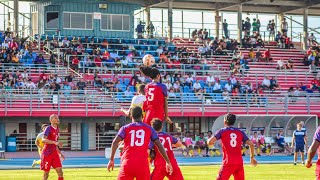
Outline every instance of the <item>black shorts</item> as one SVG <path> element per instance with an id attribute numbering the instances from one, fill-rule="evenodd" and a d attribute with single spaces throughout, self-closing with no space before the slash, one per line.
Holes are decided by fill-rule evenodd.
<path id="1" fill-rule="evenodd" d="M 295 145 L 295 152 L 304 152 L 304 145 Z"/>

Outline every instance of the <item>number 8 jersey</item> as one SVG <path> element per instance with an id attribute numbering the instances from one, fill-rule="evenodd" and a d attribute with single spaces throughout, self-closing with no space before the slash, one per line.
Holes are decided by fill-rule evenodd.
<path id="1" fill-rule="evenodd" d="M 222 146 L 223 152 L 223 165 L 242 165 L 243 161 L 241 151 L 242 147 L 242 143 L 245 143 L 248 139 L 247 135 L 244 132 L 237 128 L 231 127 L 225 127 L 216 132 L 215 137 L 217 140 L 221 139 Z"/>
<path id="2" fill-rule="evenodd" d="M 157 118 L 164 122 L 165 111 L 164 113 L 165 97 L 166 99 L 168 95 L 168 91 L 167 87 L 163 84 L 158 82 L 152 82 L 145 86 L 146 100 L 144 103 L 143 108 L 146 112 L 146 114 L 143 122 L 149 125 L 151 124 L 151 120 L 154 118 Z"/>

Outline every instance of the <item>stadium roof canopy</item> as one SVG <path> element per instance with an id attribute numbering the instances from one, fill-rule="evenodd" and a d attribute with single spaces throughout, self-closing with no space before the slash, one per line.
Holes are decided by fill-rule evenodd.
<path id="1" fill-rule="evenodd" d="M 303 8 L 309 8 L 308 15 L 320 15 L 320 0 L 173 0 L 173 9 L 181 9 L 204 10 L 213 10 L 234 11 L 238 11 L 237 5 L 242 4 L 243 6 L 243 12 L 260 13 L 268 13 L 279 14 L 283 13 L 292 14 L 298 14 L 303 15 Z M 146 0 L 145 6 L 149 6 L 155 8 L 168 8 L 168 0 Z"/>

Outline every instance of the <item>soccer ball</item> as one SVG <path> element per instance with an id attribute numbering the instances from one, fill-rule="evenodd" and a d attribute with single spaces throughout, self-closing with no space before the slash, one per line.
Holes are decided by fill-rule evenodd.
<path id="1" fill-rule="evenodd" d="M 151 66 L 155 63 L 155 59 L 153 55 L 149 54 L 146 54 L 143 58 L 143 64 L 146 66 Z"/>

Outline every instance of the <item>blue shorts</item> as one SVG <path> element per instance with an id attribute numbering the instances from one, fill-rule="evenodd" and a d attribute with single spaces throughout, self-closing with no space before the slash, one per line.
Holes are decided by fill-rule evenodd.
<path id="1" fill-rule="evenodd" d="M 304 152 L 304 145 L 303 144 L 301 145 L 295 145 L 295 152 Z"/>

